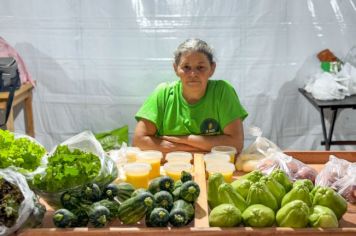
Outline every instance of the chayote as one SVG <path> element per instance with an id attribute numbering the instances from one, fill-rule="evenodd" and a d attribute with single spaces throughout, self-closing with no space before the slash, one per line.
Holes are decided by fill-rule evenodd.
<path id="1" fill-rule="evenodd" d="M 255 170 L 251 172 L 240 177 L 240 179 L 247 179 L 254 183 L 258 182 L 263 175 L 263 173 L 262 172 L 258 170 Z"/>
<path id="2" fill-rule="evenodd" d="M 338 220 L 334 212 L 329 208 L 324 206 L 317 205 L 312 208 L 312 211 L 309 217 L 309 225 L 313 227 L 332 228 L 337 228 L 338 226 Z"/>
<path id="3" fill-rule="evenodd" d="M 329 208 L 334 212 L 337 217 L 338 221 L 347 210 L 347 201 L 339 194 L 329 187 L 321 187 L 316 190 L 313 200 L 313 205 L 319 205 L 324 206 Z"/>
<path id="4" fill-rule="evenodd" d="M 285 188 L 286 192 L 289 192 L 291 189 L 293 184 L 291 180 L 290 180 L 288 176 L 284 171 L 279 169 L 276 169 L 272 171 L 270 175 L 271 176 L 274 178 Z"/>
<path id="5" fill-rule="evenodd" d="M 241 221 L 241 213 L 239 209 L 234 206 L 230 204 L 221 204 L 213 209 L 210 213 L 209 216 L 209 223 L 211 227 L 233 227 L 239 225 Z"/>
<path id="6" fill-rule="evenodd" d="M 270 192 L 271 192 L 276 199 L 279 207 L 281 204 L 281 202 L 286 193 L 284 187 L 277 181 L 271 176 L 263 176 L 260 180 L 260 182 L 265 183 L 265 184 Z"/>
<path id="7" fill-rule="evenodd" d="M 274 224 L 275 220 L 275 214 L 273 210 L 268 207 L 265 206 L 260 204 L 256 204 L 249 206 L 242 214 L 242 218 L 245 225 L 245 226 L 258 227 L 270 227 Z"/>
<path id="8" fill-rule="evenodd" d="M 277 201 L 273 195 L 268 189 L 265 184 L 261 182 L 257 182 L 257 183 L 252 184 L 249 190 L 246 201 L 247 205 L 250 206 L 254 204 L 261 204 L 266 206 L 272 209 L 272 210 L 277 211 L 278 207 L 278 205 Z"/>
<path id="9" fill-rule="evenodd" d="M 295 200 L 288 203 L 284 206 L 280 208 L 276 215 L 276 219 L 277 225 L 283 227 L 302 228 L 307 226 L 308 222 L 309 210 L 309 206 L 308 208 L 307 204 L 300 200 Z"/>
<path id="10" fill-rule="evenodd" d="M 220 204 L 222 204 L 226 203 L 234 205 L 236 207 L 242 212 L 247 208 L 247 206 L 246 202 L 242 196 L 235 191 L 231 185 L 232 184 L 224 183 L 219 186 L 218 191 L 219 198 Z"/>
<path id="11" fill-rule="evenodd" d="M 239 178 L 231 183 L 231 185 L 236 192 L 238 192 L 245 200 L 247 197 L 247 195 L 250 187 L 252 183 L 251 181 L 247 179 L 243 179 Z"/>
<path id="12" fill-rule="evenodd" d="M 211 175 L 209 175 L 208 184 L 208 191 L 207 189 L 208 195 L 208 202 L 210 209 L 212 209 L 220 204 L 218 192 L 218 189 L 221 184 L 224 183 L 224 179 L 222 174 L 220 173 L 215 173 Z"/>
<path id="13" fill-rule="evenodd" d="M 293 184 L 293 187 L 300 186 L 298 185 L 303 185 L 307 187 L 310 193 L 312 191 L 314 187 L 313 182 L 309 179 L 300 179 L 296 180 Z"/>
<path id="14" fill-rule="evenodd" d="M 309 206 L 307 207 L 312 207 L 312 201 L 308 188 L 304 185 L 297 185 L 297 186 L 292 188 L 292 190 L 287 193 L 283 198 L 281 204 L 282 207 L 288 203 L 294 200 L 301 200 L 307 204 Z"/>

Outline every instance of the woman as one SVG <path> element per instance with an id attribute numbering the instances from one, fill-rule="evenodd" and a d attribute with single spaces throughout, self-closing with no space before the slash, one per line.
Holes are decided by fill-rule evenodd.
<path id="1" fill-rule="evenodd" d="M 176 74 L 181 80 L 170 83 L 166 83 L 160 84 L 144 103 L 135 116 L 138 122 L 136 127 L 133 141 L 133 145 L 139 147 L 143 150 L 152 149 L 159 150 L 165 153 L 173 151 L 205 152 L 210 151 L 212 147 L 221 145 L 234 146 L 239 154 L 242 150 L 244 137 L 242 121 L 248 114 L 241 105 L 234 89 L 228 82 L 221 80 L 208 80 L 214 73 L 216 66 L 211 47 L 204 41 L 197 39 L 188 39 L 179 46 L 176 51 L 173 66 Z"/>

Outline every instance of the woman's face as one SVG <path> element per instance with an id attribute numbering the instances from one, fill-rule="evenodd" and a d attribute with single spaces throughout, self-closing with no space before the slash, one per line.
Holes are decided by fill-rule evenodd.
<path id="1" fill-rule="evenodd" d="M 177 75 L 180 78 L 183 85 L 183 89 L 190 91 L 197 91 L 197 92 L 201 91 L 205 92 L 207 86 L 208 80 L 213 74 L 215 69 L 215 63 L 211 64 L 207 57 L 204 53 L 198 52 L 188 52 L 183 54 L 182 53 L 179 64 L 174 64 L 174 68 Z"/>

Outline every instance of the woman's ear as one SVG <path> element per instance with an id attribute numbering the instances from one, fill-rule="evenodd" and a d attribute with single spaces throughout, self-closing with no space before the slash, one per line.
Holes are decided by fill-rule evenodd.
<path id="1" fill-rule="evenodd" d="M 216 66 L 216 64 L 214 61 L 211 65 L 211 70 L 210 77 L 214 74 Z"/>
<path id="2" fill-rule="evenodd" d="M 178 67 L 177 69 L 177 64 L 175 63 L 173 63 L 174 70 L 177 76 L 178 76 L 178 70 L 177 72 Z"/>

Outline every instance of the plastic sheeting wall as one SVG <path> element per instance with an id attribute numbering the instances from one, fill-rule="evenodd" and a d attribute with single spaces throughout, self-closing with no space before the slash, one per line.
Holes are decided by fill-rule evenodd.
<path id="1" fill-rule="evenodd" d="M 250 115 L 244 122 L 245 128 L 253 124 L 261 128 L 265 136 L 285 149 L 324 149 L 320 144 L 322 133 L 319 112 L 296 90 L 305 83 L 306 68 L 316 69 L 317 65 L 316 53 L 323 49 L 328 48 L 341 58 L 356 44 L 356 1 L 352 0 L 289 0 L 218 0 L 153 0 L 75 0 L 52 1 L 38 0 L 0 0 L 0 35 L 16 48 L 25 61 L 33 77 L 37 82 L 33 100 L 36 138 L 48 148 L 79 132 L 88 129 L 98 132 L 129 124 L 131 138 L 136 122 L 133 116 L 144 100 L 160 82 L 176 80 L 172 65 L 173 50 L 186 38 L 195 37 L 205 40 L 215 48 L 217 60 L 217 69 L 213 79 L 226 79 L 233 84 Z M 356 111 L 349 109 L 342 112 L 337 121 L 334 134 L 337 139 L 356 139 Z M 22 111 L 18 110 L 15 126 L 17 132 L 24 132 Z M 332 146 L 332 149 L 351 149 L 352 146 Z M 246 136 L 246 145 L 251 141 L 251 137 Z"/>

